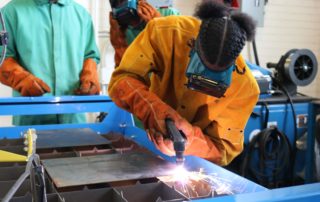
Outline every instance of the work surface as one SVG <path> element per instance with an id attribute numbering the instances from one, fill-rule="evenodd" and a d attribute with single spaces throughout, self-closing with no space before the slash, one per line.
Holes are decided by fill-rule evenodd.
<path id="1" fill-rule="evenodd" d="M 175 165 L 149 154 L 139 153 L 130 153 L 126 154 L 114 154 L 94 156 L 70 158 L 51 159 L 42 161 L 45 168 L 55 185 L 60 188 L 63 187 L 85 185 L 91 184 L 123 181 L 128 180 L 136 180 L 148 178 L 152 178 L 161 176 L 172 175 L 173 170 L 175 169 Z"/>

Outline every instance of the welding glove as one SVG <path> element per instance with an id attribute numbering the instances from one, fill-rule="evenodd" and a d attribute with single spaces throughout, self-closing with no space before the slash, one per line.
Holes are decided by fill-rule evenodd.
<path id="1" fill-rule="evenodd" d="M 192 126 L 187 120 L 183 119 L 179 119 L 175 121 L 176 128 L 183 132 L 187 138 L 185 146 L 185 150 L 184 155 L 192 155 L 200 157 L 216 163 L 220 163 L 222 158 L 221 153 L 213 142 L 208 136 L 203 134 L 202 130 L 196 126 Z M 166 154 L 171 156 L 175 155 L 173 147 L 173 142 L 169 141 L 158 134 L 154 135 L 156 138 L 156 143 L 159 150 Z"/>
<path id="2" fill-rule="evenodd" d="M 112 13 L 110 12 L 109 16 L 110 30 L 110 41 L 115 51 L 115 55 L 114 57 L 115 61 L 115 65 L 116 67 L 119 66 L 121 59 L 124 53 L 128 46 L 127 41 L 126 43 L 125 30 L 122 28 L 121 28 L 117 21 L 112 17 Z"/>
<path id="3" fill-rule="evenodd" d="M 139 16 L 143 21 L 147 23 L 151 20 L 156 17 L 161 17 L 161 15 L 157 10 L 144 0 L 139 0 L 138 3 L 137 12 Z"/>
<path id="4" fill-rule="evenodd" d="M 149 138 L 156 143 L 156 137 L 152 135 L 157 135 L 166 136 L 167 132 L 166 131 L 165 119 L 170 118 L 175 121 L 182 119 L 178 113 L 168 105 L 161 100 L 158 96 L 153 93 L 149 91 L 148 87 L 143 83 L 135 78 L 130 77 L 126 77 L 121 79 L 117 83 L 116 82 L 110 90 L 109 88 L 109 94 L 115 103 L 122 108 L 123 108 L 137 116 L 137 118 L 141 120 L 144 126 L 147 131 L 151 131 Z M 157 133 L 152 133 L 153 131 L 157 131 Z"/>
<path id="5" fill-rule="evenodd" d="M 118 81 L 109 91 L 110 96 L 117 105 L 129 111 L 138 117 L 142 121 L 150 139 L 154 142 L 156 147 L 165 154 L 171 156 L 175 155 L 172 140 L 169 139 L 166 128 L 165 121 L 166 117 L 172 119 L 175 123 L 176 127 L 186 135 L 187 140 L 185 154 L 188 155 L 194 155 L 205 158 L 214 162 L 220 162 L 221 155 L 217 148 L 209 137 L 203 134 L 200 128 L 192 125 L 178 114 L 177 112 L 165 103 L 157 96 L 153 93 L 149 91 L 146 85 L 137 79 L 130 77 L 125 77 Z"/>
<path id="6" fill-rule="evenodd" d="M 5 59 L 0 69 L 0 79 L 1 83 L 11 87 L 15 90 L 19 92 L 22 96 L 40 96 L 46 93 L 50 92 L 50 88 L 45 82 L 31 74 L 22 67 L 12 58 L 8 58 L 6 59 Z"/>
<path id="7" fill-rule="evenodd" d="M 100 88 L 99 77 L 97 71 L 97 65 L 95 61 L 93 59 L 89 58 L 84 61 L 83 68 L 81 72 L 80 79 L 80 87 L 77 89 L 75 93 L 78 95 L 95 95 L 100 93 Z"/>

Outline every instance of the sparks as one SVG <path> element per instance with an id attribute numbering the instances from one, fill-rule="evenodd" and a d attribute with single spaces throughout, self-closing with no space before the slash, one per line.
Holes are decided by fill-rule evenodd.
<path id="1" fill-rule="evenodd" d="M 231 187 L 230 182 L 220 178 L 214 174 L 204 174 L 203 170 L 196 172 L 195 171 L 191 172 L 186 170 L 183 166 L 179 166 L 173 171 L 173 175 L 159 178 L 163 182 L 172 187 L 176 190 L 183 194 L 190 199 L 194 198 L 203 197 L 212 197 L 215 195 L 228 195 L 233 194 Z"/>

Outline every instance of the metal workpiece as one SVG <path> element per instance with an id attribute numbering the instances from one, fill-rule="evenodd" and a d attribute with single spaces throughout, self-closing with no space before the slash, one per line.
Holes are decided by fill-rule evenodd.
<path id="1" fill-rule="evenodd" d="M 116 154 L 81 157 L 55 159 L 43 160 L 42 162 L 48 174 L 58 188 L 91 184 L 104 183 L 134 179 L 140 179 L 158 177 L 156 176 L 172 175 L 172 171 L 176 165 L 173 164 L 151 155 L 142 153 L 129 153 L 127 154 Z"/>
<path id="2" fill-rule="evenodd" d="M 72 147 L 91 146 L 106 145 L 111 143 L 105 138 L 104 138 L 100 135 L 99 135 L 91 129 L 89 128 L 76 128 L 74 129 L 69 129 L 47 130 L 41 130 L 37 131 L 38 136 L 37 145 L 37 149 L 59 148 Z"/>

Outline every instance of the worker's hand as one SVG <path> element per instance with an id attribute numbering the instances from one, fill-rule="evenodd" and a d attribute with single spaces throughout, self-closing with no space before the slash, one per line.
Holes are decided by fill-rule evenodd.
<path id="1" fill-rule="evenodd" d="M 175 123 L 177 129 L 183 132 L 187 138 L 185 146 L 185 150 L 184 155 L 194 155 L 199 157 L 204 158 L 213 162 L 220 163 L 221 159 L 221 154 L 220 152 L 214 143 L 207 135 L 203 134 L 202 130 L 198 126 L 193 126 L 185 119 L 181 118 L 176 120 Z M 175 155 L 172 141 L 163 137 L 160 133 L 151 130 L 149 136 L 156 144 L 156 146 L 159 150 L 168 155 L 171 156 Z"/>
<path id="2" fill-rule="evenodd" d="M 128 46 L 126 40 L 125 33 L 125 29 L 121 28 L 117 21 L 117 20 L 114 19 L 111 12 L 109 14 L 110 32 L 110 41 L 115 51 L 115 65 L 117 66 L 119 65 L 123 55 Z"/>
<path id="3" fill-rule="evenodd" d="M 38 78 L 30 74 L 29 76 L 28 76 L 20 82 L 19 83 L 15 88 L 16 89 L 19 91 L 22 96 L 42 96 L 42 95 L 51 91 L 50 88 L 45 82 Z"/>
<path id="4" fill-rule="evenodd" d="M 171 156 L 175 155 L 175 153 L 172 140 L 165 136 L 160 132 L 157 131 L 153 129 L 147 130 L 149 138 L 154 142 L 156 147 L 165 154 Z M 182 131 L 186 137 L 187 138 L 185 146 L 186 150 L 193 141 L 194 137 L 194 129 L 192 125 L 186 120 L 180 117 L 174 120 L 174 122 L 178 130 Z"/>
<path id="5" fill-rule="evenodd" d="M 109 88 L 109 94 L 113 101 L 119 106 L 127 110 L 137 116 L 138 119 L 141 120 L 146 130 L 149 131 L 150 139 L 158 146 L 158 138 L 166 137 L 168 136 L 165 123 L 165 119 L 168 118 L 172 119 L 174 121 L 181 119 L 180 115 L 173 109 L 168 105 L 161 100 L 158 96 L 153 93 L 149 91 L 148 87 L 142 82 L 132 77 L 127 76 L 117 81 L 114 85 Z"/>
<path id="6" fill-rule="evenodd" d="M 161 17 L 161 14 L 152 6 L 144 0 L 139 0 L 138 3 L 138 5 L 137 12 L 140 18 L 147 23 L 148 22 L 154 18 L 157 17 Z"/>
<path id="7" fill-rule="evenodd" d="M 40 96 L 46 93 L 50 92 L 50 88 L 45 82 L 31 74 L 22 67 L 12 58 L 6 58 L 0 69 L 0 81 L 4 84 L 11 87 L 15 90 L 19 92 L 22 96 Z"/>
<path id="8" fill-rule="evenodd" d="M 84 61 L 83 68 L 80 77 L 80 86 L 76 91 L 75 93 L 78 95 L 95 95 L 100 93 L 100 86 L 99 79 L 97 71 L 97 65 L 95 61 L 93 59 L 89 58 Z"/>

